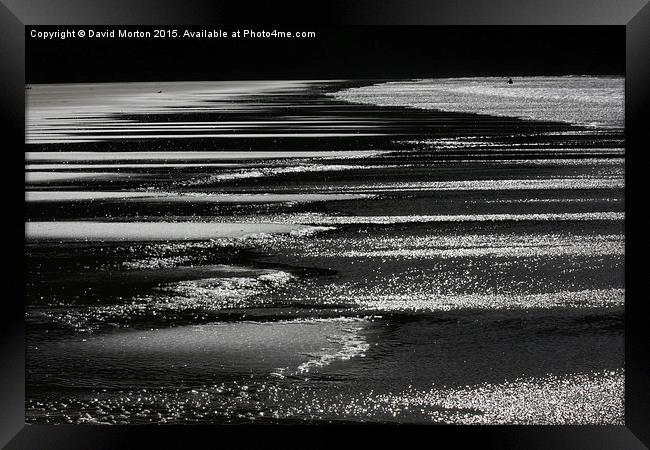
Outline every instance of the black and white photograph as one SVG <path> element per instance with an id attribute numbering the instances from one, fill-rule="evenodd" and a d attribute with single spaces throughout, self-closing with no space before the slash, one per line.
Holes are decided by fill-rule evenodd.
<path id="1" fill-rule="evenodd" d="M 235 26 L 25 26 L 25 421 L 29 424 L 209 424 L 625 425 L 625 252 L 626 62 L 624 26 L 425 26 L 249 27 Z"/>

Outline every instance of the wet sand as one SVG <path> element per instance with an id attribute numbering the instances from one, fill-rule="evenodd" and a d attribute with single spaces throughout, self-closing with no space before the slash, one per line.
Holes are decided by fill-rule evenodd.
<path id="1" fill-rule="evenodd" d="M 624 195 L 624 138 L 622 129 L 346 102 L 331 95 L 369 83 L 340 81 L 272 83 L 100 86 L 78 91 L 69 109 L 56 100 L 71 93 L 43 85 L 28 91 L 28 141 L 26 158 L 27 360 L 27 422 L 34 423 L 255 423 L 336 422 L 616 424 L 623 423 Z"/>
<path id="2" fill-rule="evenodd" d="M 318 231 L 325 228 L 313 227 L 298 225 L 263 223 L 204 223 L 182 222 L 92 222 L 88 221 L 70 222 L 59 221 L 55 222 L 27 222 L 25 236 L 27 241 L 81 241 L 85 242 L 92 241 L 108 242 L 115 241 L 135 242 L 140 241 L 202 241 L 222 238 L 242 238 L 262 234 L 291 233 L 305 235 Z"/>

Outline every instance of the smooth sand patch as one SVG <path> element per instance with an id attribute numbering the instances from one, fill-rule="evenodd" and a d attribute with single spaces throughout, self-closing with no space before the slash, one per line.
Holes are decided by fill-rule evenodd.
<path id="1" fill-rule="evenodd" d="M 94 135 L 90 135 L 83 137 L 50 134 L 48 135 L 44 134 L 37 137 L 28 136 L 25 143 L 30 144 L 66 143 L 81 142 L 87 142 L 123 140 L 140 140 L 145 139 L 149 140 L 160 139 L 195 139 L 218 138 L 225 139 L 284 138 L 319 138 L 342 137 L 361 137 L 384 136 L 388 134 L 384 133 L 363 133 L 353 132 L 347 133 L 331 132 L 329 133 L 216 133 L 194 134 L 138 134 L 104 135 L 100 136 Z"/>
<path id="2" fill-rule="evenodd" d="M 166 193 L 147 192 L 127 191 L 123 192 L 115 191 L 25 191 L 25 202 L 55 202 L 78 201 L 85 201 L 115 199 L 153 198 L 170 195 Z"/>
<path id="3" fill-rule="evenodd" d="M 177 194 L 164 192 L 112 191 L 25 191 L 25 202 L 55 202 L 86 201 L 120 199 L 129 199 L 133 201 L 146 201 L 172 203 L 229 203 L 233 204 L 250 203 L 269 203 L 304 202 L 350 200 L 373 197 L 372 195 L 364 194 L 297 194 L 287 193 L 237 194 L 221 194 L 199 193 Z"/>
<path id="4" fill-rule="evenodd" d="M 89 181 L 99 181 L 116 179 L 121 178 L 127 178 L 132 174 L 122 173 L 96 172 L 25 172 L 25 182 L 29 184 L 36 184 L 56 182 L 68 182 L 80 180 Z"/>
<path id="5" fill-rule="evenodd" d="M 241 168 L 246 167 L 246 165 L 234 163 L 138 163 L 116 164 L 70 164 L 63 162 L 64 163 L 46 164 L 28 164 L 24 167 L 26 171 L 60 171 L 84 169 L 86 170 L 93 169 L 100 169 L 104 170 L 109 169 L 177 169 L 212 168 Z"/>
<path id="6" fill-rule="evenodd" d="M 386 153 L 386 151 L 285 151 L 281 152 L 269 151 L 183 151 L 179 152 L 26 152 L 25 159 L 30 162 L 49 161 L 190 161 L 203 160 L 207 161 L 222 160 L 248 160 L 302 158 L 357 158 L 375 156 Z"/>
<path id="7" fill-rule="evenodd" d="M 75 361 L 86 358 L 108 364 L 118 373 L 122 370 L 140 366 L 143 358 L 147 361 L 147 366 L 142 369 L 146 374 L 159 373 L 160 369 L 168 370 L 170 364 L 215 373 L 249 372 L 276 373 L 281 376 L 317 371 L 335 361 L 344 361 L 363 355 L 367 347 L 361 333 L 368 324 L 368 320 L 349 318 L 297 320 L 259 323 L 255 322 L 213 323 L 137 331 L 130 330 L 56 342 L 43 342 L 37 351 L 46 358 L 54 356 L 67 359 L 66 366 Z"/>
<path id="8" fill-rule="evenodd" d="M 307 235 L 332 228 L 287 224 L 265 223 L 205 223 L 183 222 L 97 222 L 75 221 L 59 221 L 55 222 L 25 222 L 25 236 L 27 241 L 71 241 L 75 242 L 100 241 L 182 241 L 253 237 L 262 234 L 288 234 Z"/>

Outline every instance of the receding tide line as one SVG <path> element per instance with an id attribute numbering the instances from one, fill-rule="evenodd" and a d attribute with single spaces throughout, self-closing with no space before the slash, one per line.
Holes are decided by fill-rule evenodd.
<path id="1" fill-rule="evenodd" d="M 253 237 L 272 234 L 289 234 L 301 236 L 332 229 L 331 227 L 322 227 L 293 224 L 263 223 L 206 223 L 184 222 L 110 222 L 64 221 L 59 222 L 25 222 L 25 237 L 27 241 L 73 241 L 77 242 L 102 241 L 168 241 L 203 240 Z"/>

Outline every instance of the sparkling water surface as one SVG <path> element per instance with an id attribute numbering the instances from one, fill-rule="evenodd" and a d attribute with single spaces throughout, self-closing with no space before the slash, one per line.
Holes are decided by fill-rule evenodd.
<path id="1" fill-rule="evenodd" d="M 407 80 L 395 82 L 315 81 L 148 83 L 81 85 L 35 85 L 27 91 L 26 216 L 26 418 L 29 423 L 212 423 L 385 422 L 483 424 L 622 424 L 624 419 L 624 191 L 623 78 L 610 77 L 515 77 L 513 86 L 494 78 Z"/>

